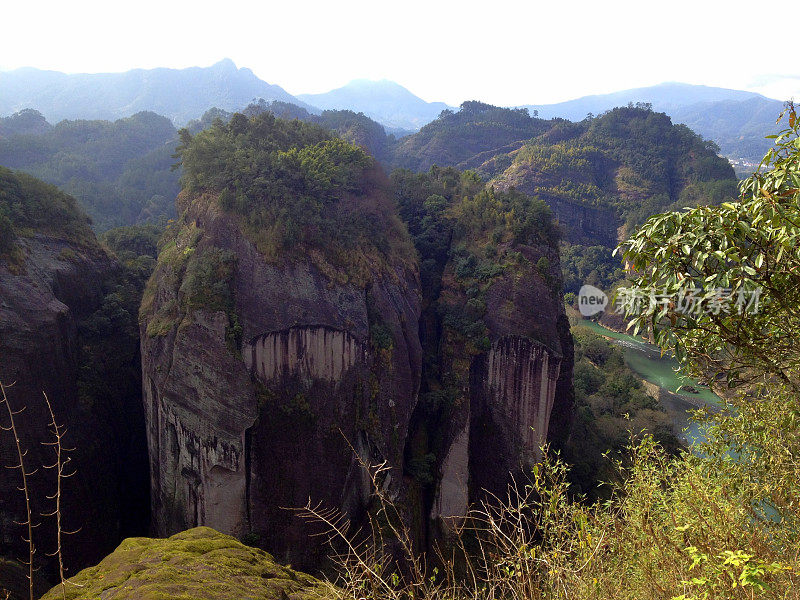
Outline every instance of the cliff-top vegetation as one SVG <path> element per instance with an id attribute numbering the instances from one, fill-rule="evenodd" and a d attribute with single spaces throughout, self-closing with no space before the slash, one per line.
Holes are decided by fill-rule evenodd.
<path id="1" fill-rule="evenodd" d="M 94 237 L 89 226 L 89 219 L 78 207 L 74 198 L 56 188 L 24 173 L 18 173 L 0 166 L 0 255 L 7 254 L 13 250 L 17 239 L 38 232 L 48 234 L 83 245 L 95 245 Z"/>
<path id="2" fill-rule="evenodd" d="M 318 256 L 327 264 L 318 266 L 338 279 L 358 281 L 362 285 L 376 273 L 398 264 L 411 265 L 413 253 L 404 227 L 395 214 L 388 191 L 388 183 L 373 158 L 357 147 L 339 138 L 320 126 L 302 122 L 280 120 L 267 111 L 250 118 L 237 113 L 226 123 L 217 120 L 210 128 L 194 135 L 183 129 L 177 152 L 183 167 L 183 190 L 188 199 L 208 192 L 216 196 L 223 210 L 240 218 L 244 231 L 268 260 L 274 261 L 281 257 Z"/>

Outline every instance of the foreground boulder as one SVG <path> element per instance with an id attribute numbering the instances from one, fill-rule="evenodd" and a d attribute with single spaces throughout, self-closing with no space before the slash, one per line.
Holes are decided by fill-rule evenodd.
<path id="1" fill-rule="evenodd" d="M 199 527 L 175 535 L 167 539 L 131 538 L 124 540 L 117 549 L 96 566 L 85 569 L 69 580 L 64 587 L 57 586 L 44 596 L 42 600 L 133 600 L 191 599 L 196 600 L 317 600 L 334 597 L 329 586 L 307 575 L 279 565 L 268 553 L 245 545 L 233 538 L 219 533 L 209 527 Z"/>

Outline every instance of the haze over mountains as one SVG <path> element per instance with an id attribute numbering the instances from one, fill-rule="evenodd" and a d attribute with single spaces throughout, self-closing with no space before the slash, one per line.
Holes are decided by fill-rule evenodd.
<path id="1" fill-rule="evenodd" d="M 759 94 L 746 91 L 673 82 L 668 82 L 652 86 L 624 90 L 607 94 L 591 95 L 559 103 L 539 105 L 529 104 L 525 108 L 538 111 L 541 118 L 549 118 L 560 117 L 575 121 L 581 120 L 589 113 L 597 114 L 632 101 L 651 103 L 654 110 L 668 113 L 680 110 L 691 105 L 724 101 L 743 101 L 755 98 L 770 100 Z"/>
<path id="2" fill-rule="evenodd" d="M 451 107 L 441 102 L 427 102 L 400 85 L 388 80 L 373 81 L 360 79 L 326 93 L 292 95 L 279 86 L 259 79 L 250 69 L 237 67 L 229 58 L 206 68 L 133 70 L 122 73 L 70 74 L 26 68 L 0 74 L 0 117 L 28 108 L 39 110 L 52 124 L 63 119 L 118 119 L 145 110 L 167 116 L 179 127 L 199 117 L 209 108 L 216 107 L 229 111 L 240 110 L 254 100 L 281 101 L 301 106 L 312 114 L 329 109 L 359 111 L 382 124 L 388 132 L 398 135 L 417 130 Z M 707 139 L 715 141 L 725 156 L 758 162 L 770 144 L 763 132 L 775 132 L 775 120 L 782 108 L 782 102 L 751 92 L 678 83 L 665 83 L 659 85 L 579 98 L 557 104 L 524 106 L 544 119 L 558 117 L 580 122 L 589 113 L 598 114 L 617 106 L 640 102 L 650 103 L 655 111 L 665 112 L 677 123 L 684 123 Z"/>
<path id="3" fill-rule="evenodd" d="M 638 88 L 600 95 L 592 95 L 556 104 L 542 105 L 525 105 L 531 112 L 538 111 L 539 117 L 547 119 L 559 117 L 578 122 L 591 113 L 596 115 L 615 107 L 640 102 L 651 103 L 654 111 L 667 113 L 676 123 L 683 123 L 707 139 L 715 141 L 719 145 L 723 155 L 757 161 L 762 157 L 772 142 L 764 138 L 765 132 L 776 131 L 775 121 L 783 106 L 782 102 L 753 92 L 671 82 L 648 87 Z"/>
<path id="4" fill-rule="evenodd" d="M 427 102 L 400 85 L 388 80 L 373 81 L 359 78 L 342 87 L 320 94 L 301 94 L 297 97 L 316 107 L 323 109 L 348 109 L 360 112 L 390 128 L 415 131 L 438 117 L 442 110 L 455 108 L 441 102 Z"/>
<path id="5" fill-rule="evenodd" d="M 129 116 L 141 111 L 151 111 L 170 118 L 178 126 L 200 116 L 211 107 L 233 110 L 241 109 L 254 99 L 287 101 L 306 108 L 311 108 L 278 86 L 262 81 L 250 69 L 237 67 L 230 59 L 225 59 L 209 67 L 193 67 L 185 69 L 137 69 L 121 73 L 71 74 L 27 68 L 0 73 L 0 116 L 6 116 L 26 108 L 37 109 L 51 122 L 67 119 L 116 119 Z"/>

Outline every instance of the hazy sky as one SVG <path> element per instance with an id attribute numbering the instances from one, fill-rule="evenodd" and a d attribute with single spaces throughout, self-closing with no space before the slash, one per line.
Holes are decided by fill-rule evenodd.
<path id="1" fill-rule="evenodd" d="M 585 95 L 673 81 L 754 90 L 779 99 L 800 98 L 800 63 L 793 57 L 792 2 L 679 0 L 670 2 L 599 0 L 445 2 L 409 0 L 402 2 L 333 0 L 324 2 L 282 0 L 278 2 L 175 2 L 170 0 L 127 2 L 6 0 L 3 7 L 3 32 L 0 38 L 0 71 L 26 66 L 70 72 L 122 71 L 132 68 L 207 66 L 225 57 L 295 94 L 327 91 L 356 78 L 393 79 L 425 99 L 457 104 L 468 98 L 504 105 L 555 102 Z"/>

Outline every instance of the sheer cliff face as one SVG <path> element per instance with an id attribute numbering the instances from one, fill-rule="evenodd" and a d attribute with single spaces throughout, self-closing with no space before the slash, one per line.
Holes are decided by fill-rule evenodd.
<path id="1" fill-rule="evenodd" d="M 468 361 L 469 383 L 464 401 L 456 404 L 444 434 L 445 440 L 430 515 L 432 519 L 465 516 L 468 504 L 486 498 L 486 492 L 503 495 L 512 475 L 524 474 L 541 456 L 540 448 L 549 441 L 558 445 L 568 431 L 572 405 L 572 340 L 560 293 L 555 284 L 559 275 L 558 254 L 553 246 L 518 246 L 517 250 L 533 265 L 543 256 L 553 262 L 548 283 L 535 268 L 513 270 L 492 281 L 486 292 L 486 311 L 483 319 L 488 327 L 490 346 L 487 350 L 467 356 L 463 355 L 453 361 Z M 445 332 L 444 345 L 453 344 Z M 458 347 L 450 351 L 458 357 Z"/>
<path id="2" fill-rule="evenodd" d="M 503 437 L 517 440 L 519 456 L 524 460 L 531 461 L 539 456 L 540 446 L 545 442 L 554 399 L 561 361 L 544 347 L 527 338 L 508 336 L 496 341 L 485 360 L 486 372 L 482 378 L 487 412 L 505 431 Z"/>
<path id="3" fill-rule="evenodd" d="M 62 512 L 66 530 L 81 530 L 64 545 L 69 567 L 82 567 L 102 557 L 116 545 L 124 532 L 125 511 L 136 511 L 128 501 L 136 497 L 129 475 L 147 466 L 143 450 L 138 456 L 130 454 L 136 436 L 143 436 L 141 410 L 136 388 L 107 402 L 93 393 L 81 373 L 85 342 L 78 326 L 103 303 L 103 280 L 120 267 L 105 254 L 91 237 L 91 242 L 74 243 L 52 234 L 37 233 L 18 239 L 17 260 L 0 259 L 0 379 L 7 387 L 8 400 L 15 411 L 23 411 L 16 419 L 28 471 L 37 472 L 29 478 L 33 515 L 42 525 L 34 531 L 39 567 L 48 560 L 44 554 L 55 549 L 54 519 L 38 516 L 53 511 L 54 471 L 41 468 L 54 462 L 54 447 L 41 445 L 52 440 L 49 433 L 50 418 L 42 393 L 47 393 L 59 424 L 66 428 L 65 448 L 73 448 L 68 471 L 77 473 L 64 481 Z M 21 529 L 15 522 L 25 522 L 24 496 L 16 490 L 21 484 L 19 471 L 9 469 L 18 462 L 11 432 L 0 432 L 0 554 L 17 558 L 27 554 L 27 545 L 21 546 Z M 5 406 L 0 407 L 0 426 L 9 425 Z M 106 357 L 107 364 L 113 364 L 117 357 Z"/>
<path id="4" fill-rule="evenodd" d="M 334 382 L 340 381 L 353 368 L 366 362 L 367 358 L 368 348 L 356 338 L 345 331 L 332 330 L 322 327 L 308 326 L 310 327 L 293 327 L 285 331 L 269 333 L 257 337 L 244 345 L 243 356 L 245 363 L 252 374 L 260 381 L 266 384 L 286 378 L 297 378 Z"/>
<path id="5" fill-rule="evenodd" d="M 420 311 L 417 275 L 397 268 L 392 272 L 377 273 L 367 286 L 332 281 L 307 260 L 267 261 L 243 233 L 236 219 L 209 206 L 191 205 L 181 227 L 191 232 L 186 263 L 165 260 L 163 251 L 142 311 L 143 386 L 151 461 L 152 501 L 156 530 L 161 535 L 202 524 L 236 535 L 255 534 L 263 545 L 294 564 L 310 564 L 319 550 L 308 537 L 309 528 L 288 510 L 313 501 L 340 508 L 357 521 L 367 508 L 369 485 L 359 460 L 389 462 L 391 490 L 401 495 L 402 461 L 409 420 L 417 398 L 421 367 L 421 351 L 416 330 Z M 230 303 L 224 311 L 186 300 L 195 261 L 209 255 L 210 249 L 230 253 L 233 267 L 226 284 Z"/>
<path id="6" fill-rule="evenodd" d="M 529 225 L 530 246 L 502 232 L 491 259 L 481 259 L 466 245 L 436 254 L 442 259 L 437 281 L 421 291 L 417 273 L 391 258 L 362 285 L 327 275 L 311 257 L 286 251 L 271 262 L 259 251 L 237 217 L 223 211 L 214 196 L 182 197 L 185 214 L 162 253 L 143 302 L 141 314 L 144 400 L 150 450 L 154 523 L 160 536 L 203 524 L 237 535 L 252 534 L 264 547 L 296 565 L 318 565 L 323 541 L 308 536 L 319 529 L 298 519 L 290 509 L 311 503 L 341 509 L 356 524 L 367 516 L 372 495 L 364 463 L 385 463 L 390 467 L 384 485 L 399 502 L 419 544 L 430 541 L 430 519 L 465 516 L 469 503 L 502 490 L 511 475 L 527 468 L 539 457 L 541 444 L 565 435 L 571 407 L 571 340 L 560 291 L 557 247 L 546 225 Z"/>

